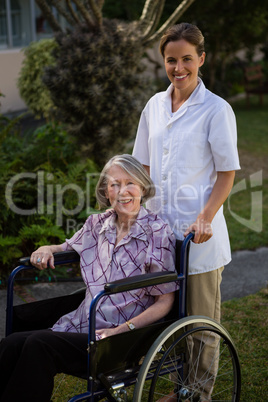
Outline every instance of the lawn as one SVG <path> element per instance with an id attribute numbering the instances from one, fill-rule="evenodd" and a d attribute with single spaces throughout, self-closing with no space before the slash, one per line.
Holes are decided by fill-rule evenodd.
<path id="1" fill-rule="evenodd" d="M 267 314 L 268 300 L 268 289 L 266 288 L 256 294 L 242 298 L 224 302 L 222 306 L 222 324 L 228 330 L 232 337 L 237 348 L 241 365 L 242 379 L 241 402 L 262 402 L 267 401 L 268 386 L 267 351 L 267 338 L 268 318 Z"/>
<path id="2" fill-rule="evenodd" d="M 232 249 L 234 251 L 244 249 L 254 249 L 264 246 L 268 246 L 268 232 L 265 228 L 268 223 L 268 123 L 268 96 L 264 96 L 264 105 L 260 108 L 257 97 L 250 97 L 250 107 L 248 108 L 244 99 L 243 99 L 232 104 L 237 119 L 238 133 L 238 145 L 241 167 L 241 171 L 237 171 L 234 188 L 229 198 L 225 203 L 224 209 L 230 236 Z"/>
<path id="3" fill-rule="evenodd" d="M 232 337 L 238 351 L 241 366 L 242 378 L 241 402 L 262 402 L 267 400 L 268 383 L 267 356 L 267 336 L 268 318 L 267 314 L 268 300 L 268 289 L 264 289 L 254 295 L 228 301 L 222 304 L 222 324 L 228 331 Z M 81 380 L 77 380 L 73 377 L 65 376 L 61 384 L 62 375 L 56 377 L 55 385 L 57 389 L 53 397 L 53 402 L 62 402 L 67 400 L 72 395 L 85 392 L 86 382 Z"/>

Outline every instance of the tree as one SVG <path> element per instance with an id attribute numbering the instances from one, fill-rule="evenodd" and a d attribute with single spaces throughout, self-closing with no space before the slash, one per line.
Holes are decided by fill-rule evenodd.
<path id="1" fill-rule="evenodd" d="M 226 85 L 226 81 L 225 76 L 227 65 L 233 62 L 238 51 L 243 50 L 247 50 L 249 55 L 253 55 L 257 45 L 267 43 L 268 21 L 268 0 L 256 0 L 253 2 L 250 0 L 230 0 L 226 1 L 218 0 L 212 0 L 204 2 L 196 2 L 192 8 L 184 14 L 184 18 L 189 22 L 196 24 L 201 30 L 205 37 L 207 59 L 204 67 L 206 83 L 211 90 L 215 90 L 217 77 L 222 86 Z M 171 3 L 175 4 L 176 0 L 172 0 Z M 233 65 L 233 70 L 235 69 L 235 65 Z"/>
<path id="2" fill-rule="evenodd" d="M 57 108 L 60 120 L 65 123 L 80 143 L 85 153 L 101 165 L 111 155 L 122 151 L 126 140 L 132 137 L 135 131 L 139 114 L 146 101 L 151 94 L 152 85 L 142 73 L 144 69 L 142 58 L 145 50 L 161 37 L 164 31 L 178 20 L 194 0 L 184 0 L 177 6 L 172 14 L 159 27 L 159 23 L 165 4 L 165 0 L 146 0 L 140 18 L 135 21 L 129 22 L 107 19 L 103 17 L 104 0 L 66 0 L 64 8 L 62 0 L 35 0 L 55 32 L 55 37 L 58 47 L 54 54 L 56 64 L 46 68 L 43 80 L 50 92 L 53 102 Z M 67 21 L 68 27 L 64 30 L 60 25 L 51 10 L 50 6 L 55 7 L 60 15 Z"/>

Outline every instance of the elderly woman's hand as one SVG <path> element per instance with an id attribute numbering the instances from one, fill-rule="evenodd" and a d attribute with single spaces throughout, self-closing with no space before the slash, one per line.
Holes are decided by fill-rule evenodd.
<path id="1" fill-rule="evenodd" d="M 50 268 L 55 269 L 54 262 L 54 258 L 51 246 L 40 246 L 36 251 L 31 254 L 30 260 L 31 264 L 41 270 L 45 269 L 49 266 Z"/>
<path id="2" fill-rule="evenodd" d="M 97 340 L 105 338 L 110 336 L 118 334 L 117 333 L 117 328 L 106 328 L 104 329 L 96 330 L 96 336 Z"/>

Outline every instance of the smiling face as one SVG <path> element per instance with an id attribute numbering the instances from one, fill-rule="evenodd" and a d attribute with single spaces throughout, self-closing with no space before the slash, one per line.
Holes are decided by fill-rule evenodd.
<path id="1" fill-rule="evenodd" d="M 140 209 L 141 199 L 143 191 L 140 185 L 125 171 L 121 167 L 114 165 L 109 170 L 107 176 L 108 181 L 107 186 L 105 194 L 107 199 L 109 199 L 111 205 L 117 213 L 119 219 L 130 220 L 135 219 L 138 214 Z"/>
<path id="2" fill-rule="evenodd" d="M 175 91 L 182 91 L 186 94 L 190 95 L 198 84 L 198 80 L 197 80 L 199 68 L 204 64 L 205 56 L 205 52 L 200 56 L 197 55 L 196 47 L 185 40 L 181 39 L 182 40 L 168 42 L 165 48 L 164 55 L 164 60 L 166 72 L 169 79 L 174 86 Z"/>

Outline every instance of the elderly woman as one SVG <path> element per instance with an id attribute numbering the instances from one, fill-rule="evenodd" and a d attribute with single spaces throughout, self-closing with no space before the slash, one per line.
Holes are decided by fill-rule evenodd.
<path id="1" fill-rule="evenodd" d="M 0 365 L 5 368 L 0 377 L 0 402 L 17 400 L 31 402 L 50 401 L 53 388 L 53 377 L 61 371 L 69 374 L 86 372 L 87 363 L 87 341 L 89 307 L 91 300 L 103 287 L 106 282 L 150 272 L 174 270 L 175 239 L 168 225 L 140 205 L 155 195 L 155 188 L 145 169 L 135 158 L 129 155 L 120 155 L 114 157 L 105 165 L 96 188 L 96 195 L 100 208 L 109 208 L 106 212 L 92 215 L 88 218 L 81 230 L 63 244 L 39 247 L 31 256 L 31 263 L 41 270 L 47 268 L 48 264 L 54 269 L 53 253 L 66 250 L 76 250 L 80 255 L 80 263 L 82 276 L 87 288 L 85 298 L 78 309 L 60 318 L 51 329 L 31 332 L 15 333 L 2 340 L 0 347 Z M 96 335 L 98 339 L 135 329 L 154 322 L 165 316 L 172 307 L 176 285 L 172 283 L 113 295 L 102 299 L 98 306 L 96 316 Z"/>

